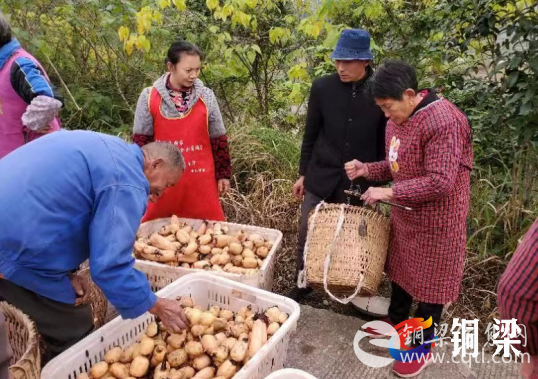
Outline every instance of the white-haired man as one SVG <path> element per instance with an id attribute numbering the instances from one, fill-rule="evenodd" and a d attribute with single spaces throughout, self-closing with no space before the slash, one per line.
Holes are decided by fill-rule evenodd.
<path id="1" fill-rule="evenodd" d="M 45 362 L 62 352 L 92 331 L 93 327 L 91 308 L 83 299 L 89 294 L 82 281 L 73 273 L 80 264 L 89 259 L 92 278 L 123 318 L 135 318 L 148 311 L 161 319 L 163 323 L 176 332 L 185 328 L 188 322 L 181 308 L 176 301 L 157 297 L 151 290 L 145 275 L 134 269 L 133 246 L 140 221 L 145 211 L 148 198 L 159 198 L 166 188 L 175 185 L 182 175 L 185 165 L 181 152 L 173 144 L 154 142 L 141 148 L 134 144 L 128 144 L 119 138 L 89 131 L 60 131 L 43 137 L 12 152 L 0 161 L 0 272 L 0 298 L 19 308 L 33 319 L 46 344 Z"/>

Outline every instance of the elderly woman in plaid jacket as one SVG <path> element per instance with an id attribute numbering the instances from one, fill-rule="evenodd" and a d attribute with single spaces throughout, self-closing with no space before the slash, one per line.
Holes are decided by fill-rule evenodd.
<path id="1" fill-rule="evenodd" d="M 415 316 L 426 320 L 432 317 L 433 323 L 439 325 L 444 304 L 455 301 L 459 294 L 465 259 L 466 225 L 470 199 L 470 174 L 472 167 L 472 146 L 470 126 L 466 117 L 458 108 L 445 99 L 439 98 L 433 89 L 419 90 L 414 69 L 405 62 L 392 61 L 387 63 L 375 73 L 371 86 L 374 99 L 389 120 L 386 131 L 387 160 L 375 163 L 349 162 L 344 166 L 350 180 L 360 177 L 376 182 L 392 180 L 392 188 L 370 187 L 361 198 L 369 205 L 382 201 L 394 202 L 412 208 L 411 211 L 394 207 L 391 213 L 392 235 L 391 246 L 386 265 L 386 271 L 392 282 L 392 293 L 387 322 L 395 325 L 408 319 L 413 299 L 419 303 Z M 429 351 L 425 359 L 411 362 L 396 362 L 392 370 L 401 377 L 412 377 L 419 374 L 433 360 Z M 422 332 L 426 341 L 434 335 L 434 326 Z M 413 339 L 413 346 L 421 345 L 417 334 Z"/>
<path id="2" fill-rule="evenodd" d="M 512 347 L 530 356 L 522 359 L 521 374 L 525 379 L 538 379 L 538 260 L 538 220 L 536 220 L 524 237 L 509 263 L 499 282 L 497 294 L 498 311 L 502 320 L 516 319 L 518 325 L 523 325 L 520 335 L 516 339 L 520 342 Z M 526 336 L 526 345 L 523 338 Z M 502 332 L 499 339 L 503 338 Z"/>

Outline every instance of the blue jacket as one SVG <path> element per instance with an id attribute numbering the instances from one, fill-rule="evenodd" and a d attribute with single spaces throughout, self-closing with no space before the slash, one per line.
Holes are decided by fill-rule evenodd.
<path id="1" fill-rule="evenodd" d="M 132 250 L 139 224 L 146 208 L 149 192 L 149 184 L 143 172 L 143 155 L 139 146 L 127 144 L 118 138 L 88 131 L 61 131 L 45 136 L 14 151 L 0 160 L 0 274 L 14 283 L 38 294 L 63 303 L 74 303 L 76 296 L 67 275 L 89 257 L 92 278 L 124 319 L 137 317 L 152 308 L 156 299 L 144 274 L 134 269 Z"/>
<path id="2" fill-rule="evenodd" d="M 40 95 L 55 98 L 63 103 L 63 96 L 58 92 L 56 87 L 51 84 L 46 78 L 44 74 L 35 62 L 25 57 L 21 57 L 14 60 L 10 70 L 10 82 L 13 89 L 26 103 L 30 104 L 33 98 Z M 21 45 L 16 39 L 12 39 L 11 41 L 0 48 L 0 69 L 2 69 L 11 56 L 19 49 L 21 49 Z"/>

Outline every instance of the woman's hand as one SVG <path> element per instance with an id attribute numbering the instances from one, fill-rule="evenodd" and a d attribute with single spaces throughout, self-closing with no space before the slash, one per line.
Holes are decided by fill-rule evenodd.
<path id="1" fill-rule="evenodd" d="M 360 197 L 365 203 L 367 205 L 373 205 L 380 201 L 386 201 L 390 202 L 393 198 L 393 192 L 392 188 L 371 187 Z"/>
<path id="2" fill-rule="evenodd" d="M 223 196 L 224 195 L 229 191 L 230 187 L 230 183 L 229 179 L 219 179 L 218 181 L 218 185 L 219 195 Z"/>
<path id="3" fill-rule="evenodd" d="M 367 177 L 368 175 L 368 170 L 367 165 L 357 160 L 352 160 L 354 161 L 347 162 L 345 165 L 345 170 L 347 175 L 350 180 L 353 180 L 360 177 Z"/>

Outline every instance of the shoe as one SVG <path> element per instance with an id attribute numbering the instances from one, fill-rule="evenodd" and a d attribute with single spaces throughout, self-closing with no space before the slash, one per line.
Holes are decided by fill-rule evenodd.
<path id="1" fill-rule="evenodd" d="M 385 335 L 378 332 L 374 329 L 368 327 L 363 331 L 369 334 L 367 338 L 374 339 L 379 339 L 390 338 L 390 336 Z M 389 317 L 388 316 L 378 320 L 389 324 L 393 327 L 395 327 L 395 324 L 391 321 Z"/>
<path id="2" fill-rule="evenodd" d="M 285 296 L 299 303 L 300 302 L 308 295 L 314 290 L 310 287 L 304 288 L 295 287 Z"/>
<path id="3" fill-rule="evenodd" d="M 395 362 L 393 366 L 393 373 L 399 377 L 405 378 L 409 378 L 418 376 L 426 367 L 433 363 L 433 357 L 431 352 L 428 352 L 426 356 L 421 358 L 421 359 L 410 362 Z"/>

